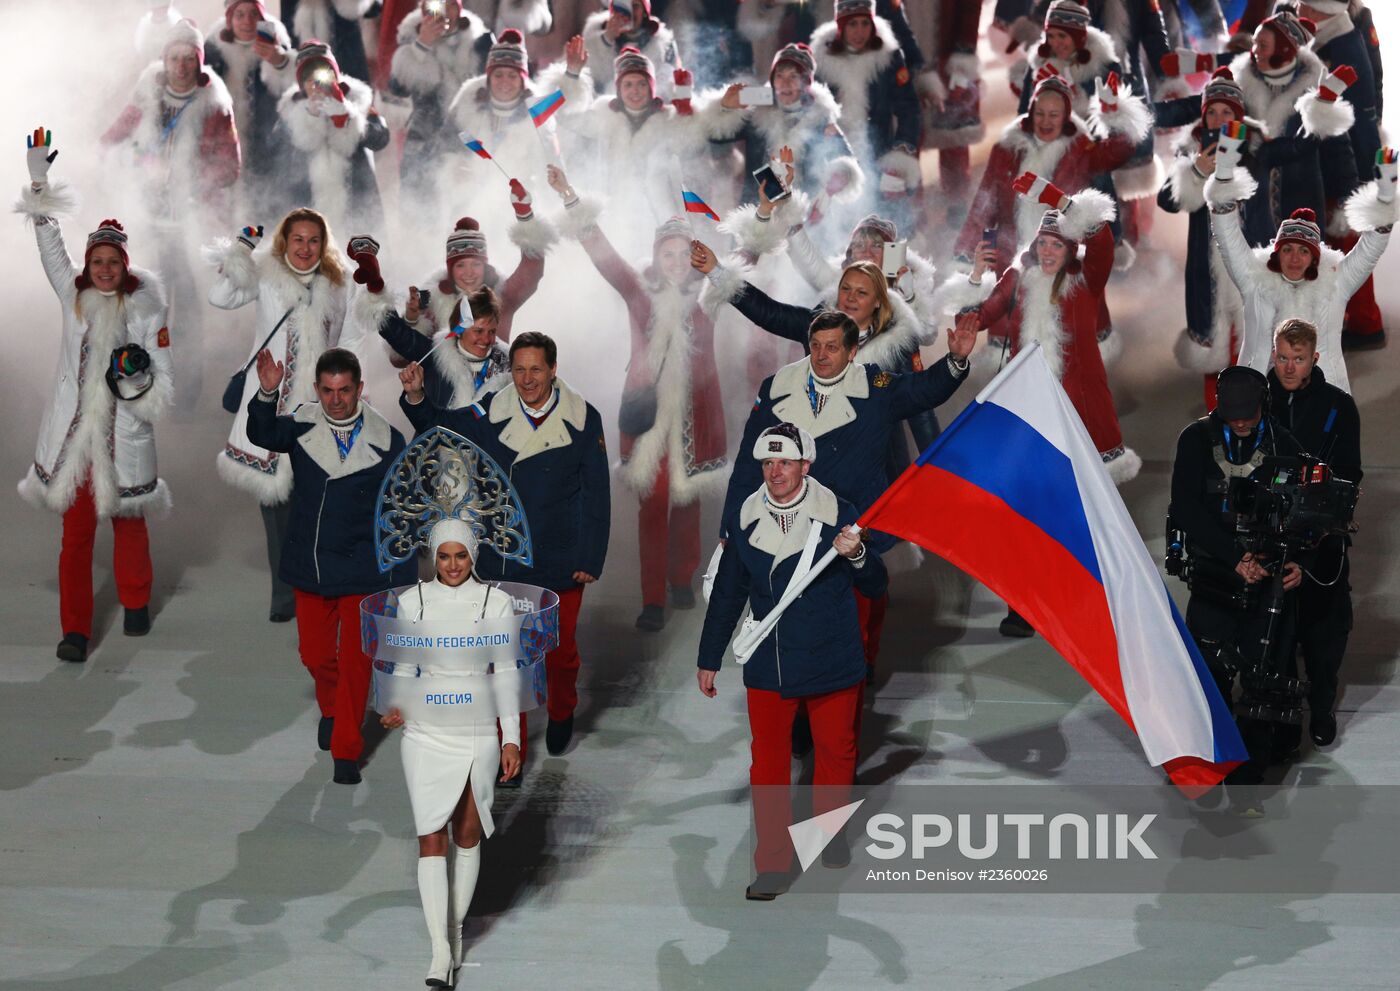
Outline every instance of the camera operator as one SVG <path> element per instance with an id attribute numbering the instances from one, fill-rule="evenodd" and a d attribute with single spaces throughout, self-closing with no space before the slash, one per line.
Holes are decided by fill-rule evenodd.
<path id="1" fill-rule="evenodd" d="M 1186 427 L 1179 436 L 1172 476 L 1170 514 L 1173 525 L 1183 531 L 1193 573 L 1185 623 L 1201 649 L 1225 702 L 1233 709 L 1235 675 L 1262 660 L 1258 653 L 1270 621 L 1266 581 L 1281 564 L 1259 559 L 1245 548 L 1237 533 L 1233 508 L 1229 499 L 1231 481 L 1249 478 L 1269 457 L 1301 455 L 1299 443 L 1268 414 L 1268 384 L 1264 375 L 1243 365 L 1224 369 L 1217 378 L 1218 405 L 1212 413 Z M 1271 724 L 1240 717 L 1241 732 L 1252 758 L 1231 777 L 1241 783 L 1259 783 L 1265 765 L 1297 745 L 1288 733 L 1274 734 Z M 1282 563 L 1285 602 L 1272 638 L 1276 657 L 1291 657 L 1293 593 L 1303 579 L 1297 562 Z"/>
<path id="2" fill-rule="evenodd" d="M 1327 382 L 1322 369 L 1317 366 L 1317 327 L 1298 318 L 1281 322 L 1276 331 L 1273 367 L 1269 373 L 1270 406 L 1276 418 L 1308 453 L 1330 466 L 1335 476 L 1359 484 L 1362 478 L 1359 416 L 1355 402 L 1345 391 Z M 1297 599 L 1297 637 L 1309 683 L 1309 735 L 1316 746 L 1327 746 L 1335 740 L 1337 725 L 1333 709 L 1336 700 L 1338 672 L 1352 625 L 1352 607 L 1349 582 L 1348 537 L 1339 534 L 1325 538 L 1307 565 Z"/>

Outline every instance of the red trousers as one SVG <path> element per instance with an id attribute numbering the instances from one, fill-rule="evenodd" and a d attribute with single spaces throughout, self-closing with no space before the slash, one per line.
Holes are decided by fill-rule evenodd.
<path id="1" fill-rule="evenodd" d="M 363 740 L 361 732 L 371 675 L 370 661 L 361 648 L 359 607 L 364 595 L 328 597 L 296 589 L 295 596 L 300 658 L 314 680 L 317 703 L 322 716 L 335 717 L 330 751 L 335 759 L 359 760 L 363 749 Z"/>
<path id="2" fill-rule="evenodd" d="M 86 481 L 75 492 L 74 501 L 62 516 L 62 534 L 59 564 L 60 618 L 63 632 L 91 637 L 93 613 L 93 586 L 92 571 L 97 522 L 97 512 L 90 483 Z M 137 609 L 149 604 L 153 577 L 146 520 L 139 516 L 118 516 L 110 518 L 114 534 L 113 568 L 119 600 L 124 608 Z"/>
<path id="3" fill-rule="evenodd" d="M 1205 404 L 1208 412 L 1213 412 L 1217 404 L 1217 383 L 1218 371 L 1203 375 Z M 1229 365 L 1233 365 L 1237 362 L 1239 353 L 1239 343 L 1234 334 L 1233 326 L 1231 330 L 1230 355 Z"/>
<path id="4" fill-rule="evenodd" d="M 888 593 L 877 599 L 869 599 L 857 590 L 855 593 L 867 667 L 874 667 L 878 655 L 888 603 Z"/>
<path id="5" fill-rule="evenodd" d="M 669 502 L 669 461 L 663 457 L 653 489 L 641 502 L 638 520 L 643 604 L 665 606 L 667 586 L 689 587 L 700 564 L 700 529 L 701 509 L 698 500 L 690 505 L 674 507 Z"/>
<path id="6" fill-rule="evenodd" d="M 584 585 L 557 592 L 559 596 L 559 645 L 546 655 L 547 695 L 547 713 L 550 720 L 561 721 L 570 717 L 577 706 L 577 678 L 581 661 L 576 642 L 577 625 Z M 521 756 L 523 761 L 527 753 L 528 728 L 526 714 L 521 714 Z"/>
<path id="7" fill-rule="evenodd" d="M 811 727 L 814 761 L 812 815 L 818 815 L 847 803 L 854 778 L 857 750 L 855 727 L 863 686 L 862 682 L 848 688 L 819 695 L 785 699 L 778 692 L 747 688 L 747 702 L 752 739 L 750 776 L 757 838 L 755 865 L 758 872 L 783 872 L 791 866 L 793 850 L 787 828 L 791 823 L 791 734 L 793 721 L 800 707 L 806 710 Z"/>

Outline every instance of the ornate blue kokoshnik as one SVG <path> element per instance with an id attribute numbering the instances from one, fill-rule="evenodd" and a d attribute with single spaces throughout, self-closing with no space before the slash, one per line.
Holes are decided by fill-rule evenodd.
<path id="1" fill-rule="evenodd" d="M 435 426 L 415 437 L 389 467 L 377 500 L 375 514 L 375 537 L 378 566 L 382 573 L 414 556 L 427 542 L 432 527 L 443 518 L 456 517 L 469 524 L 481 545 L 490 547 L 503 558 L 529 566 L 533 563 L 530 533 L 523 507 L 505 472 L 488 454 L 456 432 Z"/>

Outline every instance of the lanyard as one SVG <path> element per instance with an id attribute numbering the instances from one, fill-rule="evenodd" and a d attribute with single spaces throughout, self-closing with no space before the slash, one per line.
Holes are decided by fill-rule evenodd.
<path id="1" fill-rule="evenodd" d="M 173 130 L 177 125 L 182 115 L 189 107 L 194 100 L 192 99 L 186 103 L 173 113 L 169 120 L 163 127 L 160 139 L 161 144 L 168 144 L 171 139 Z"/>
<path id="2" fill-rule="evenodd" d="M 364 420 L 362 415 L 344 437 L 341 432 L 333 429 L 332 431 L 335 438 L 340 457 L 342 461 L 346 460 L 363 426 Z"/>
<path id="3" fill-rule="evenodd" d="M 1264 437 L 1266 429 L 1266 422 L 1261 420 L 1258 433 L 1249 457 L 1237 463 L 1231 455 L 1231 431 L 1227 423 L 1222 429 L 1224 444 L 1225 458 L 1232 464 L 1246 464 L 1258 450 Z"/>
<path id="4" fill-rule="evenodd" d="M 474 376 L 474 390 L 479 393 L 489 375 L 491 367 L 490 355 L 489 352 L 485 360 L 484 360 L 480 369 Z"/>
<path id="5" fill-rule="evenodd" d="M 819 414 L 820 408 L 819 397 L 812 372 L 809 370 L 807 386 L 807 393 L 812 413 L 814 418 Z"/>

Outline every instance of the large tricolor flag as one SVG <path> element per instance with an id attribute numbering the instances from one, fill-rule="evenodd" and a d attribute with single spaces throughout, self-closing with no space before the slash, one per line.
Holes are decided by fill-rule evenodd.
<path id="1" fill-rule="evenodd" d="M 565 99 L 562 90 L 557 90 L 529 106 L 528 111 L 536 128 L 542 127 L 546 121 L 564 105 Z"/>
<path id="2" fill-rule="evenodd" d="M 1149 763 L 1165 767 L 1173 782 L 1188 792 L 1215 784 L 1248 756 L 1237 729 L 1085 427 L 1037 345 L 1020 353 L 864 515 L 859 524 L 903 537 L 943 557 L 981 581 L 1031 623 L 1137 733 Z"/>

